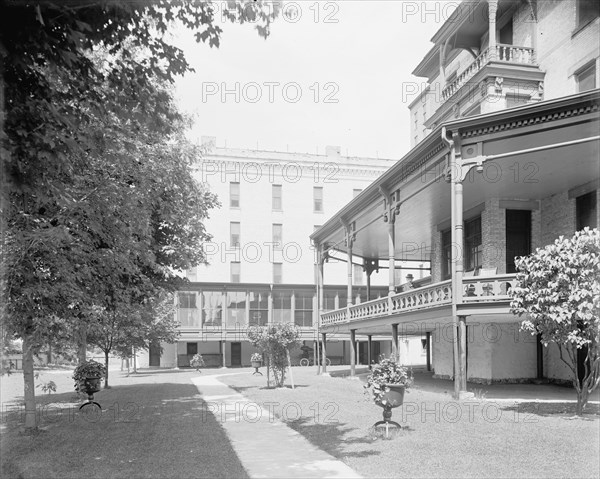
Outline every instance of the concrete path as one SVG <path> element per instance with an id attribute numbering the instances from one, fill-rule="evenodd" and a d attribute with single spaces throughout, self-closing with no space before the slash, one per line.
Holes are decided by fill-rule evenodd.
<path id="1" fill-rule="evenodd" d="M 236 453 L 251 478 L 361 478 L 358 474 L 345 464 L 313 445 L 306 439 L 259 405 L 246 399 L 245 397 L 221 382 L 215 375 L 191 378 L 206 402 L 207 413 L 213 414 L 225 430 Z"/>

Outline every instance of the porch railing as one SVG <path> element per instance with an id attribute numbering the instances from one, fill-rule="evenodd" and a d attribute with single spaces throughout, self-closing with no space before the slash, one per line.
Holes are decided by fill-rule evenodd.
<path id="1" fill-rule="evenodd" d="M 511 300 L 508 291 L 511 287 L 516 286 L 516 274 L 507 274 L 505 275 L 498 275 L 486 277 L 473 277 L 463 278 L 463 303 L 494 302 Z"/>
<path id="2" fill-rule="evenodd" d="M 411 290 L 380 298 L 352 306 L 323 313 L 321 317 L 321 324 L 325 326 L 369 319 L 395 314 L 399 314 L 423 310 L 446 305 L 452 305 L 452 292 L 451 279 Z M 508 290 L 516 284 L 515 274 L 506 274 L 483 277 L 469 277 L 463 278 L 463 303 L 494 303 L 509 300 Z"/>
<path id="3" fill-rule="evenodd" d="M 493 48 L 488 48 L 481 52 L 469 66 L 448 85 L 442 91 L 442 98 L 445 102 L 450 98 L 476 74 L 492 61 L 531 65 L 535 65 L 535 52 L 533 48 L 512 45 L 498 44 Z"/>

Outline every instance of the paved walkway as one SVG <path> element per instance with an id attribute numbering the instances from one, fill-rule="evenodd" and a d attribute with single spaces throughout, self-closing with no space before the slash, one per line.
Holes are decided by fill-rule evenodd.
<path id="1" fill-rule="evenodd" d="M 207 403 L 207 410 L 215 416 L 225 430 L 243 466 L 252 478 L 361 478 L 358 474 L 345 464 L 313 445 L 305 438 L 257 404 L 250 401 L 228 386 L 218 380 L 218 376 L 191 377 L 191 379 Z"/>

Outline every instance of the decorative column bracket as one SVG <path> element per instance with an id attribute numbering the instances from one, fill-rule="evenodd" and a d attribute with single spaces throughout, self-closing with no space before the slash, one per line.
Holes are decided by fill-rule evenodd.
<path id="1" fill-rule="evenodd" d="M 365 273 L 369 276 L 374 272 L 379 272 L 379 260 L 375 259 L 363 258 L 363 264 L 362 268 Z"/>
<path id="2" fill-rule="evenodd" d="M 384 211 L 383 216 L 383 221 L 387 223 L 395 223 L 395 218 L 399 215 L 401 203 L 400 198 L 400 189 L 395 190 L 394 192 L 390 192 L 384 188 L 380 186 L 379 190 L 384 198 L 383 207 Z"/>

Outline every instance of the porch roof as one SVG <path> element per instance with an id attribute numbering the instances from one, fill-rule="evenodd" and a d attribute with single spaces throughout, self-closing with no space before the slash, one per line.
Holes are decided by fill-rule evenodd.
<path id="1" fill-rule="evenodd" d="M 427 260 L 431 247 L 431 232 L 450 219 L 450 185 L 442 178 L 447 161 L 448 148 L 442 139 L 442 133 L 458 133 L 462 141 L 463 157 L 505 154 L 502 159 L 492 161 L 487 175 L 475 175 L 473 169 L 464 183 L 464 207 L 466 220 L 469 210 L 481 212 L 481 204 L 490 198 L 517 200 L 538 200 L 557 192 L 570 189 L 598 178 L 598 105 L 600 98 L 600 89 L 519 107 L 448 122 L 436 128 L 420 143 L 345 206 L 310 236 L 315 244 L 346 252 L 343 222 L 355 224 L 356 237 L 352 253 L 367 258 L 388 258 L 387 224 L 383 222 L 384 210 L 381 188 L 391 192 L 400 189 L 400 213 L 396 220 L 396 260 Z M 522 152 L 537 147 L 542 148 L 537 151 Z"/>

